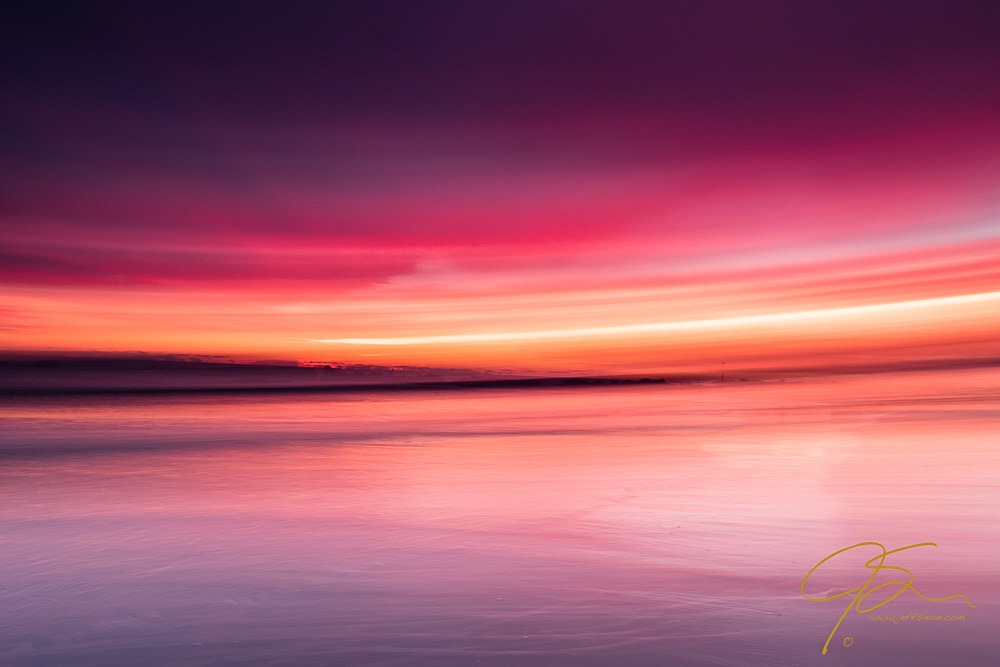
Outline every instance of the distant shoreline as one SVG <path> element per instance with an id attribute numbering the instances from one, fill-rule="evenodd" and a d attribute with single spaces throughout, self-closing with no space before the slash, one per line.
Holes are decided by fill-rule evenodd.
<path id="1" fill-rule="evenodd" d="M 8 358 L 0 360 L 0 397 L 95 395 L 146 395 L 230 393 L 259 394 L 282 393 L 340 393 L 491 389 L 514 389 L 708 383 L 729 385 L 750 380 L 760 381 L 855 374 L 949 370 L 1000 367 L 1000 359 L 939 359 L 804 367 L 727 369 L 725 377 L 719 373 L 687 372 L 623 375 L 570 374 L 546 376 L 475 370 L 353 365 L 284 365 L 227 363 L 127 357 Z"/>
<path id="2" fill-rule="evenodd" d="M 214 386 L 169 386 L 103 387 L 91 386 L 69 387 L 30 387 L 16 388 L 0 387 L 0 396 L 122 395 L 212 394 L 337 393 L 405 392 L 416 391 L 486 389 L 558 388 L 601 386 L 642 386 L 654 384 L 686 384 L 717 380 L 715 376 L 695 375 L 666 377 L 645 377 L 638 379 L 618 378 L 564 377 L 483 380 L 426 381 L 414 382 L 280 385 Z"/>
<path id="3" fill-rule="evenodd" d="M 653 376 L 602 376 L 577 373 L 546 375 L 487 370 L 353 364 L 233 363 L 136 355 L 117 356 L 87 355 L 46 356 L 40 355 L 11 355 L 0 359 L 0 396 L 101 395 L 221 393 L 426 391 L 430 390 L 594 386 L 689 382 L 719 378 L 698 373 L 657 374 Z"/>

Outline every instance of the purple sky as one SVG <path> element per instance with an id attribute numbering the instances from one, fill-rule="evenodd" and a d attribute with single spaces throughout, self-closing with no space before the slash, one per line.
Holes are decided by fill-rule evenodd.
<path id="1" fill-rule="evenodd" d="M 995 2 L 840 2 L 15 3 L 4 8 L 0 58 L 4 96 L 0 162 L 0 343 L 9 348 L 136 350 L 169 353 L 245 353 L 306 357 L 380 354 L 307 341 L 543 331 L 689 321 L 991 293 L 1000 287 L 991 265 L 1000 237 L 1000 8 Z M 832 286 L 824 293 L 789 295 L 799 280 Z M 392 362 L 450 359 L 405 349 Z M 452 358 L 489 365 L 495 358 L 482 350 Z M 703 297 L 677 296 L 680 287 L 694 282 Z M 608 351 L 580 349 L 575 365 Z M 417 300 L 422 317 L 396 316 Z M 747 300 L 748 280 L 768 299 Z M 861 282 L 868 296 L 842 299 Z"/>

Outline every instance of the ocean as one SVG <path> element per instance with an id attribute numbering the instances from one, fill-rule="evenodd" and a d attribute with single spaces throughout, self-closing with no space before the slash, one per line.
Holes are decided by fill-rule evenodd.
<path id="1" fill-rule="evenodd" d="M 9 665 L 987 665 L 1000 657 L 1000 393 L 1000 369 L 975 369 L 719 383 L 336 392 L 108 394 L 0 398 L 0 664 Z"/>

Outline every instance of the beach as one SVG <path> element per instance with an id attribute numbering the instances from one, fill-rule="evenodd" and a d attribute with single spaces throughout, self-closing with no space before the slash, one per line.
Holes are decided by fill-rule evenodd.
<path id="1" fill-rule="evenodd" d="M 113 395 L 6 398 L 0 408 L 5 427 L 0 440 L 0 594 L 7 618 L 0 632 L 0 659 L 8 665 L 245 664 L 746 665 L 883 665 L 887 655 L 911 665 L 983 664 L 1000 649 L 994 632 L 1000 599 L 1000 570 L 994 557 L 1000 495 L 996 369 L 854 375 L 784 381 L 336 393 Z M 851 610 L 821 656 L 821 650 L 851 597 L 815 603 L 799 589 L 810 568 L 835 551 L 868 540 L 896 547 L 933 541 L 892 557 L 916 576 L 914 587 L 929 598 L 962 593 L 971 601 L 927 602 L 907 590 L 876 614 L 963 615 L 961 622 L 877 623 Z M 813 596 L 861 584 L 875 547 L 859 547 L 816 574 L 805 590 Z"/>

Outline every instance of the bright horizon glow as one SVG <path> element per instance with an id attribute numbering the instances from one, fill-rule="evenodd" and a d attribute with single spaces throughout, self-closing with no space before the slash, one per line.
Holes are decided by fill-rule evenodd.
<path id="1" fill-rule="evenodd" d="M 782 323 L 830 317 L 848 317 L 941 306 L 981 303 L 1000 300 L 1000 292 L 983 293 L 879 304 L 783 313 L 777 313 L 677 322 L 666 322 L 542 331 L 457 334 L 383 338 L 304 339 L 312 343 L 329 344 L 391 346 L 449 343 L 469 343 L 522 341 L 679 331 L 707 328 Z"/>

